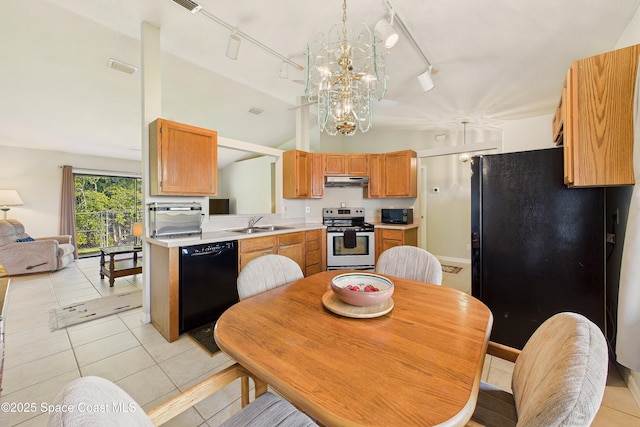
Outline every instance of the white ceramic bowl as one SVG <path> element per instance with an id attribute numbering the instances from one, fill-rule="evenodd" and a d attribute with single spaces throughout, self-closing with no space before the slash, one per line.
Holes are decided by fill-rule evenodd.
<path id="1" fill-rule="evenodd" d="M 333 277 L 331 287 L 334 293 L 345 303 L 357 306 L 368 306 L 377 305 L 386 302 L 392 295 L 394 291 L 394 286 L 392 281 L 382 276 L 369 273 L 346 273 Z"/>

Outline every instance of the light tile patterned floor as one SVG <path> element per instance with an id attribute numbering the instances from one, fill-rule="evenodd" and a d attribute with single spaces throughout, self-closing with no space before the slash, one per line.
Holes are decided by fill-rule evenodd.
<path id="1" fill-rule="evenodd" d="M 63 385 L 79 376 L 98 375 L 115 382 L 130 394 L 146 411 L 232 363 L 228 356 L 218 353 L 212 358 L 186 335 L 170 345 L 152 325 L 142 323 L 140 309 L 133 310 L 52 332 L 48 328 L 49 309 L 64 305 L 114 293 L 125 292 L 141 287 L 141 276 L 118 277 L 114 288 L 109 288 L 107 279 L 100 280 L 97 258 L 81 260 L 58 272 L 12 279 L 8 299 L 5 326 L 5 364 L 0 403 L 36 402 L 38 409 L 41 403 L 50 403 Z M 640 410 L 613 366 L 602 407 L 593 426 L 640 426 Z M 204 401 L 170 422 L 169 426 L 217 426 L 239 410 L 239 384 L 235 385 Z M 509 390 L 512 364 L 488 356 L 482 379 Z M 32 413 L 9 413 L 0 411 L 0 426 L 45 426 L 47 415 L 39 411 Z M 470 270 L 468 265 L 447 262 L 447 264 L 463 266 L 463 270 L 457 274 L 444 273 L 443 285 L 470 292 Z"/>

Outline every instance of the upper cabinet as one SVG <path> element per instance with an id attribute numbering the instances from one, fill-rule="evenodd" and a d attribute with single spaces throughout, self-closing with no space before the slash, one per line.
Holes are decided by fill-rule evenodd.
<path id="1" fill-rule="evenodd" d="M 417 197 L 417 152 L 409 150 L 380 154 L 340 154 L 310 153 L 298 150 L 294 150 L 283 153 L 283 198 L 321 198 L 324 194 L 324 180 L 326 176 L 369 176 L 369 184 L 364 189 L 364 196 L 370 198 L 386 198 Z"/>
<path id="2" fill-rule="evenodd" d="M 553 132 L 556 143 L 564 146 L 564 167 L 565 183 L 571 187 L 609 186 L 634 184 L 633 161 L 633 133 L 634 95 L 640 45 L 630 47 L 575 61 L 569 70 L 565 79 L 560 102 L 553 120 Z"/>
<path id="3" fill-rule="evenodd" d="M 324 173 L 327 176 L 369 176 L 368 161 L 368 156 L 365 154 L 339 154 L 328 153 L 323 155 L 325 164 Z"/>
<path id="4" fill-rule="evenodd" d="M 417 197 L 417 152 L 410 150 L 405 150 L 377 155 L 370 155 L 371 168 L 372 172 L 370 176 L 368 197 L 372 198 L 376 197 L 387 198 Z"/>
<path id="5" fill-rule="evenodd" d="M 311 153 L 299 150 L 292 150 L 283 153 L 283 198 L 311 198 L 311 161 L 312 157 Z"/>
<path id="6" fill-rule="evenodd" d="M 149 125 L 150 181 L 150 194 L 154 196 L 160 195 L 189 196 L 215 196 L 217 192 L 217 132 L 162 119 L 158 119 Z"/>

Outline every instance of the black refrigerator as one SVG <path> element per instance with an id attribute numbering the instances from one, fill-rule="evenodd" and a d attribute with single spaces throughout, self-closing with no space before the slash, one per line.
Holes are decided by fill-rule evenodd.
<path id="1" fill-rule="evenodd" d="M 493 313 L 494 319 L 491 340 L 521 349 L 538 326 L 548 318 L 561 311 L 571 311 L 583 314 L 604 330 L 605 318 L 605 277 L 606 259 L 605 188 L 567 188 L 563 182 L 563 152 L 561 147 L 533 151 L 477 156 L 473 158 L 471 184 L 471 226 L 472 294 L 484 302 Z"/>

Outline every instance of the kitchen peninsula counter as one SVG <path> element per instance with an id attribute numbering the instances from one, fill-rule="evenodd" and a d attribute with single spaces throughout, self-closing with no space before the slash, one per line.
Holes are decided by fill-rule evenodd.
<path id="1" fill-rule="evenodd" d="M 151 324 L 171 343 L 179 338 L 180 330 L 180 262 L 181 252 L 180 248 L 199 245 L 204 245 L 230 241 L 239 241 L 255 238 L 273 237 L 295 233 L 316 232 L 325 228 L 321 223 L 307 223 L 289 224 L 279 223 L 272 225 L 287 228 L 271 231 L 263 231 L 247 234 L 230 230 L 243 228 L 237 227 L 224 230 L 204 232 L 200 235 L 194 236 L 179 236 L 172 238 L 147 238 L 149 253 L 144 256 L 149 259 L 150 307 Z M 264 224 L 263 228 L 272 224 Z"/>
<path id="2" fill-rule="evenodd" d="M 145 240 L 150 244 L 168 248 L 175 247 L 180 247 L 236 240 L 296 232 L 323 229 L 323 224 L 319 223 L 299 223 L 297 224 L 278 224 L 276 226 L 288 228 L 271 231 L 263 231 L 249 234 L 233 231 L 230 229 L 204 232 L 200 235 L 192 236 L 182 236 L 158 238 L 152 237 Z M 239 229 L 243 227 L 236 227 Z"/>

